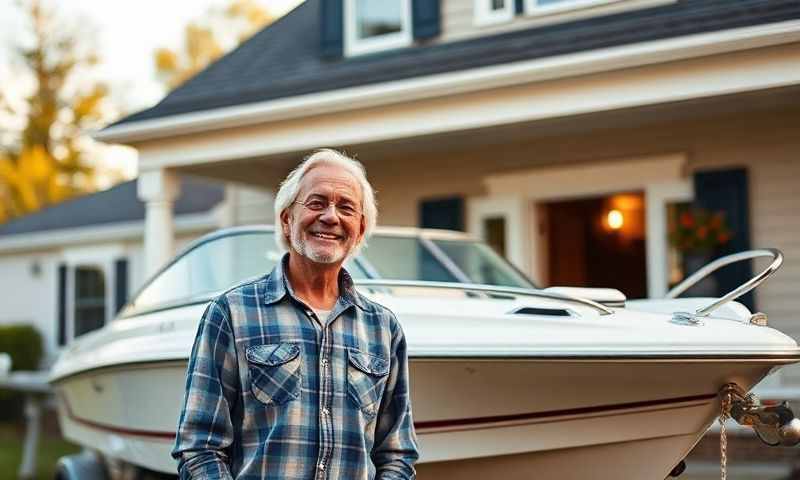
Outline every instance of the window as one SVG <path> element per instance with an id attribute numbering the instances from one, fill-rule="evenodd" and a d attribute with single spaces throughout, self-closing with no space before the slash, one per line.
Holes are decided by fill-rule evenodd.
<path id="1" fill-rule="evenodd" d="M 107 309 L 106 304 L 106 284 L 104 272 L 101 268 L 93 266 L 76 266 L 74 270 L 74 292 L 73 315 L 74 323 L 73 338 L 103 327 L 105 323 Z"/>
<path id="2" fill-rule="evenodd" d="M 514 0 L 474 0 L 475 22 L 476 25 L 488 25 L 511 21 L 514 15 Z"/>
<path id="3" fill-rule="evenodd" d="M 408 46 L 412 43 L 411 22 L 411 0 L 345 0 L 345 52 L 349 56 Z"/>
<path id="4" fill-rule="evenodd" d="M 498 254 L 503 257 L 506 257 L 506 230 L 505 217 L 501 216 L 489 217 L 483 220 L 483 229 L 485 242 Z"/>
<path id="5" fill-rule="evenodd" d="M 542 15 L 564 11 L 605 4 L 614 3 L 626 0 L 525 0 L 525 10 L 527 14 L 534 15 Z"/>

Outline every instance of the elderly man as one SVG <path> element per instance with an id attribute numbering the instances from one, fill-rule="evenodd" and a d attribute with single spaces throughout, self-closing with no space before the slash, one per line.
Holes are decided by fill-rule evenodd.
<path id="1" fill-rule="evenodd" d="M 418 457 L 410 403 L 406 342 L 398 321 L 388 309 L 359 295 L 342 263 L 356 252 L 375 226 L 377 212 L 373 192 L 360 163 L 328 148 L 314 153 L 289 174 L 277 193 L 275 205 L 277 243 L 289 251 L 269 275 L 236 286 L 210 302 L 201 320 L 189 363 L 184 406 L 179 422 L 173 457 L 179 460 L 180 479 L 407 479 L 415 477 L 414 464 Z"/>

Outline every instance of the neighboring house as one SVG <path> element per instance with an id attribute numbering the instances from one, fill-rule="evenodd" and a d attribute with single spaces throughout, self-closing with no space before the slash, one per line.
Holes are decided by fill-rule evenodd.
<path id="1" fill-rule="evenodd" d="M 67 345 L 73 338 L 101 327 L 111 320 L 127 299 L 147 278 L 143 261 L 144 204 L 137 198 L 137 181 L 131 180 L 104 191 L 76 198 L 0 225 L 0 289 L 3 293 L 3 304 L 0 313 L 0 324 L 24 323 L 34 325 L 43 336 L 47 364 L 53 360 L 60 347 Z M 202 234 L 238 221 L 270 221 L 271 198 L 216 182 L 183 176 L 179 183 L 181 192 L 174 205 L 176 244 L 182 245 Z M 267 210 L 260 213 L 249 211 L 253 196 Z"/>
<path id="2" fill-rule="evenodd" d="M 156 106 L 124 118 L 96 135 L 99 140 L 129 145 L 139 150 L 140 188 L 147 212 L 146 238 L 155 239 L 146 250 L 148 268 L 155 268 L 173 253 L 173 226 L 168 213 L 175 176 L 185 173 L 273 188 L 306 153 L 320 146 L 340 147 L 359 156 L 378 192 L 381 224 L 460 228 L 485 238 L 542 285 L 561 283 L 619 287 L 630 296 L 663 296 L 669 287 L 705 259 L 678 250 L 668 240 L 668 232 L 681 222 L 676 212 L 690 203 L 724 214 L 733 237 L 705 257 L 761 246 L 780 247 L 788 260 L 782 271 L 745 301 L 768 313 L 771 325 L 800 338 L 800 262 L 800 215 L 795 207 L 800 166 L 800 0 L 387 0 L 379 3 L 353 0 L 308 0 L 168 95 Z M 715 279 L 705 290 L 717 294 L 748 278 L 754 267 L 744 264 Z M 772 382 L 800 386 L 800 369 L 794 368 Z"/>

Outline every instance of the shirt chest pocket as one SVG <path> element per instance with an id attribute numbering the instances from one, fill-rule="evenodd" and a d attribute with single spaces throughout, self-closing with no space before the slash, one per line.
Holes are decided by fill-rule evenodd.
<path id="1" fill-rule="evenodd" d="M 389 362 L 384 358 L 366 353 L 351 347 L 348 351 L 348 369 L 347 373 L 348 381 L 348 396 L 362 411 L 366 416 L 371 417 L 377 413 L 378 406 L 389 372 Z"/>
<path id="2" fill-rule="evenodd" d="M 247 347 L 246 352 L 251 392 L 262 403 L 274 405 L 280 405 L 299 397 L 301 385 L 301 359 L 299 345 L 291 343 L 280 343 L 278 344 L 258 345 Z"/>

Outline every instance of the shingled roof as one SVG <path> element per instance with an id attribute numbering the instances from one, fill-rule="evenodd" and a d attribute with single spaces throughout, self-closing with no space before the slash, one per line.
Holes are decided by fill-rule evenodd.
<path id="1" fill-rule="evenodd" d="M 308 0 L 169 94 L 155 106 L 121 119 L 116 125 L 181 114 L 363 85 L 371 84 L 610 47 L 800 18 L 800 0 L 680 0 L 667 5 L 448 43 L 421 45 L 370 55 L 332 60 L 323 58 L 320 52 L 320 0 Z"/>
<path id="2" fill-rule="evenodd" d="M 0 225 L 0 237 L 45 231 L 143 220 L 145 216 L 145 205 L 138 199 L 136 180 L 131 180 L 104 191 L 86 195 L 66 201 Z M 173 211 L 177 215 L 206 212 L 224 200 L 224 184 L 191 177 L 183 176 L 181 180 L 181 194 L 175 203 Z"/>

